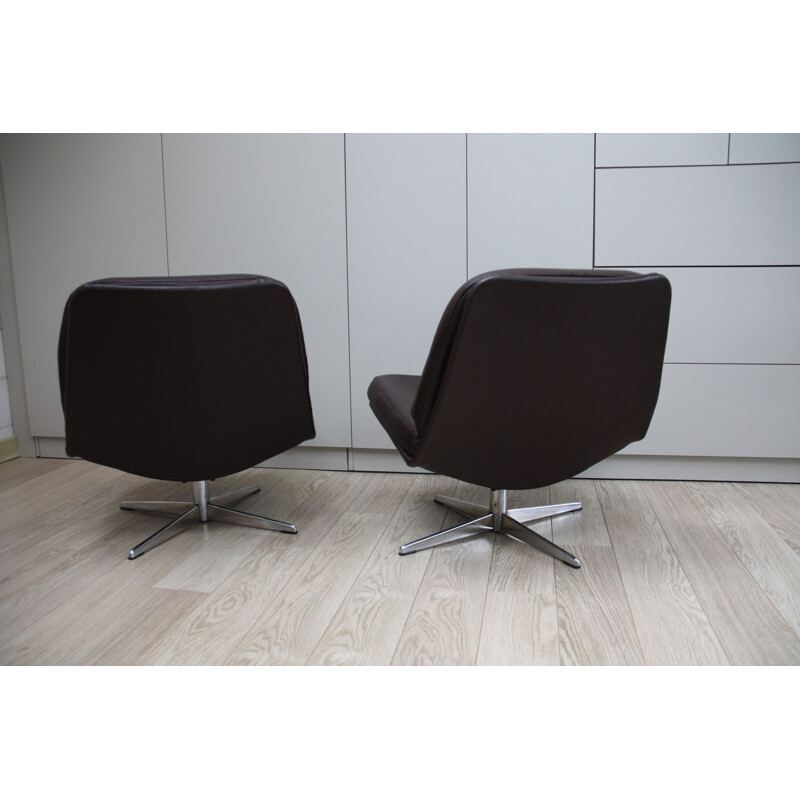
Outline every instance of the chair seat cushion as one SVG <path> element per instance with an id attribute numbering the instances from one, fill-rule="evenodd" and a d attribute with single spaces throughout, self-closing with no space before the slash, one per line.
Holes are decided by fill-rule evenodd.
<path id="1" fill-rule="evenodd" d="M 418 390 L 421 376 L 392 374 L 377 376 L 368 386 L 368 396 L 371 407 L 376 416 L 388 433 L 406 461 L 410 461 L 419 449 L 419 434 L 411 413 L 411 407 Z"/>

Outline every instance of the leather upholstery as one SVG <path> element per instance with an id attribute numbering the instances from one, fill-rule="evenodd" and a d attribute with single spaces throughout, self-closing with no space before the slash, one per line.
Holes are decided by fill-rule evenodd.
<path id="1" fill-rule="evenodd" d="M 309 392 L 308 366 L 298 309 L 287 287 L 277 280 L 253 274 L 149 278 L 112 278 L 83 284 L 70 295 L 64 311 L 59 344 L 59 369 L 67 454 L 149 478 L 187 482 L 208 480 L 241 471 L 315 436 Z"/>
<path id="2" fill-rule="evenodd" d="M 495 489 L 525 489 L 548 485 L 573 476 L 645 436 L 658 398 L 672 294 L 668 280 L 661 275 L 612 270 L 583 271 L 523 269 L 488 272 L 467 282 L 453 296 L 442 317 L 413 397 L 414 376 L 378 376 L 367 390 L 372 409 L 408 464 Z"/>
<path id="3" fill-rule="evenodd" d="M 419 433 L 411 412 L 412 403 L 417 395 L 421 377 L 410 375 L 385 375 L 374 378 L 368 389 L 368 395 L 371 406 L 395 445 L 409 459 L 419 449 Z"/>

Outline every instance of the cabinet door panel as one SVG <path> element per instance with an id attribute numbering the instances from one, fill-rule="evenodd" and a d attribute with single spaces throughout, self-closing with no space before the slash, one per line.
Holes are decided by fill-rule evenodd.
<path id="1" fill-rule="evenodd" d="M 6 202 L 22 358 L 31 436 L 64 437 L 64 429 L 58 380 L 57 347 L 62 312 L 69 293 L 83 282 L 109 276 L 167 275 L 161 141 L 159 134 L 15 134 L 0 137 L 0 153 Z"/>
<path id="2" fill-rule="evenodd" d="M 796 133 L 731 133 L 730 158 L 730 164 L 745 163 L 760 163 L 800 161 L 800 134 Z"/>
<path id="3" fill-rule="evenodd" d="M 368 385 L 375 375 L 390 373 L 421 374 L 440 316 L 453 293 L 466 279 L 466 188 L 464 135 L 436 134 L 391 135 L 387 134 L 347 135 L 346 142 L 353 434 L 354 448 L 393 448 L 392 443 L 372 414 L 366 395 Z"/>
<path id="4" fill-rule="evenodd" d="M 343 135 L 332 134 L 164 134 L 164 163 L 170 273 L 174 275 L 228 273 L 256 273 L 284 281 L 296 299 L 303 327 L 309 365 L 311 397 L 318 436 L 307 444 L 316 447 L 346 447 L 350 445 L 344 167 Z"/>
<path id="5" fill-rule="evenodd" d="M 798 265 L 800 260 L 800 164 L 642 169 L 597 169 L 596 188 L 596 265 L 608 267 Z"/>
<path id="6" fill-rule="evenodd" d="M 797 410 L 800 406 L 800 366 L 751 365 L 665 364 L 661 389 L 652 423 L 645 439 L 624 449 L 622 453 L 647 455 L 776 458 L 800 458 L 800 426 L 797 422 Z"/>
<path id="7" fill-rule="evenodd" d="M 800 267 L 685 268 L 658 268 L 672 284 L 672 306 L 665 361 L 670 362 L 709 363 L 800 364 L 800 315 L 797 308 L 800 297 Z"/>
<path id="8" fill-rule="evenodd" d="M 647 133 L 619 134 L 597 134 L 596 165 L 600 167 L 660 166 L 674 165 L 685 166 L 695 165 L 726 164 L 728 153 L 728 133 L 673 133 L 669 134 Z"/>
<path id="9" fill-rule="evenodd" d="M 539 267 L 580 269 L 592 267 L 593 143 L 592 134 L 469 134 L 468 139 L 469 277 L 498 268 Z"/>

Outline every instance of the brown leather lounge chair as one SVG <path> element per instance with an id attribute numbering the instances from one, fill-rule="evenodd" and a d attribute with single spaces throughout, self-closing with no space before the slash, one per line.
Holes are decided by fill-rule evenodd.
<path id="1" fill-rule="evenodd" d="M 646 435 L 659 393 L 672 290 L 662 275 L 603 270 L 582 271 L 519 269 L 484 273 L 467 282 L 454 294 L 438 326 L 422 375 L 384 375 L 374 378 L 368 389 L 369 404 L 407 464 L 491 489 L 488 507 L 438 495 L 434 500 L 470 518 L 467 522 L 402 545 L 400 555 L 488 532 L 506 535 L 536 548 L 577 569 L 581 561 L 526 527 L 524 523 L 581 509 L 581 503 L 514 509 L 507 508 L 507 491 L 547 486 L 574 476 Z"/>
<path id="2" fill-rule="evenodd" d="M 180 532 L 182 522 L 215 520 L 296 534 L 294 525 L 227 507 L 260 489 L 253 485 L 211 498 L 208 481 L 244 470 L 315 436 L 305 347 L 298 310 L 289 289 L 279 281 L 253 274 L 146 278 L 112 278 L 83 284 L 70 295 L 64 311 L 59 344 L 60 387 L 66 426 L 67 454 L 148 478 L 191 483 L 192 501 L 124 501 L 121 508 L 174 516 L 173 520 L 128 552 L 131 560 Z"/>

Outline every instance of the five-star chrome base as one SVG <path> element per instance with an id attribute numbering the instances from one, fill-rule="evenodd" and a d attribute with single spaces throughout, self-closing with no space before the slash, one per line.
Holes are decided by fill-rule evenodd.
<path id="1" fill-rule="evenodd" d="M 205 522 L 213 520 L 230 524 L 235 524 L 292 534 L 297 534 L 297 529 L 294 525 L 220 505 L 220 501 L 235 503 L 250 495 L 260 491 L 260 487 L 255 484 L 209 498 L 209 490 L 208 481 L 191 482 L 193 501 L 145 501 L 131 500 L 121 502 L 121 509 L 133 510 L 172 516 L 173 520 L 129 551 L 128 558 L 134 559 L 156 546 L 168 540 L 180 532 L 180 524 L 184 522 Z"/>
<path id="2" fill-rule="evenodd" d="M 531 546 L 544 553 L 560 560 L 574 568 L 580 568 L 581 564 L 578 558 L 528 528 L 524 523 L 547 518 L 582 509 L 581 502 L 513 509 L 507 508 L 507 490 L 491 490 L 489 507 L 437 494 L 435 502 L 472 519 L 467 522 L 402 545 L 399 554 L 406 555 L 442 544 L 490 532 L 504 535 Z"/>

